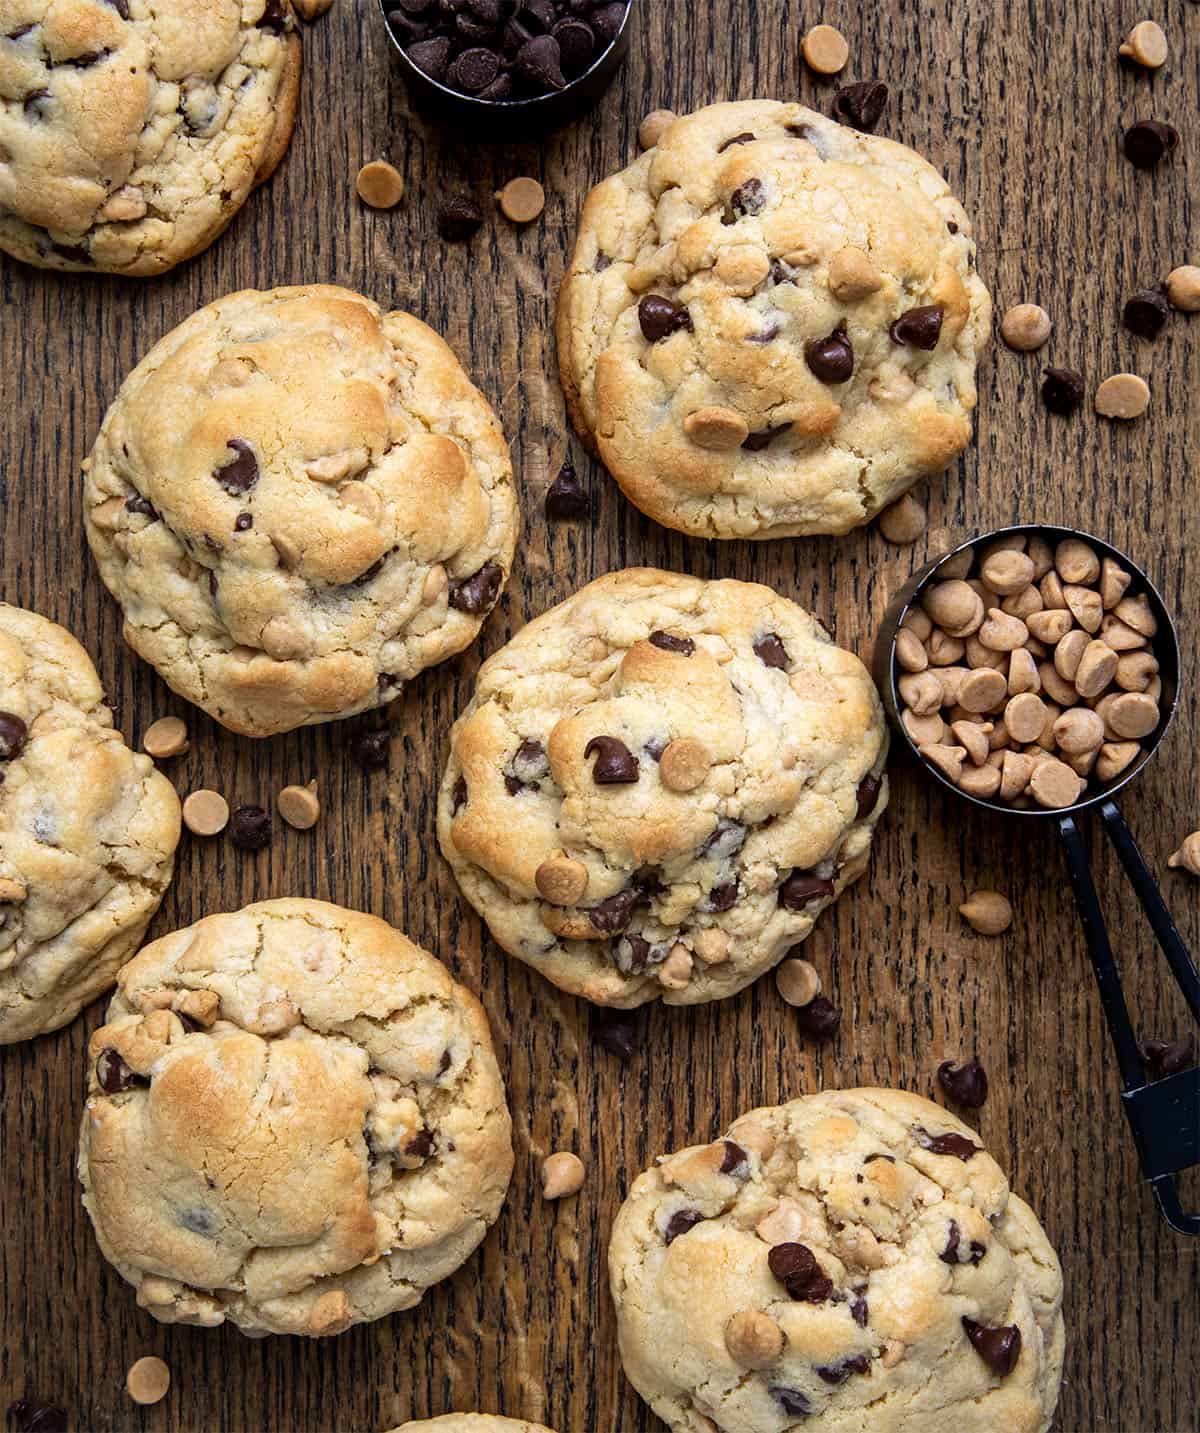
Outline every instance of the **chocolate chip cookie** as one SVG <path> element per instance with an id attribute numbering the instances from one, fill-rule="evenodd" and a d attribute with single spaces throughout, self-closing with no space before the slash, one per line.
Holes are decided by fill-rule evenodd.
<path id="1" fill-rule="evenodd" d="M 541 1425 L 489 1415 L 472 1413 L 447 1414 L 431 1420 L 410 1422 L 393 1429 L 390 1433 L 418 1433 L 422 1430 L 439 1430 L 443 1433 L 553 1433 Z"/>
<path id="2" fill-rule="evenodd" d="M 95 668 L 83 648 L 61 627 L 34 613 L 0 603 L 0 1046 L 60 1028 L 112 984 L 119 967 L 138 945 L 169 884 L 180 831 L 180 804 L 173 788 L 147 756 L 131 752 L 114 726 Z"/>
<path id="3" fill-rule="evenodd" d="M 740 991 L 808 935 L 820 911 L 865 870 L 875 823 L 886 807 L 886 735 L 879 700 L 865 668 L 802 609 L 763 586 L 634 569 L 604 576 L 529 625 L 481 667 L 473 700 L 454 726 L 438 812 L 439 840 L 463 891 L 501 946 L 565 989 L 601 1004 L 629 1007 L 660 997 L 672 1005 L 708 1001 Z"/>
<path id="4" fill-rule="evenodd" d="M 88 1097 L 78 1162 L 85 1200 L 103 1254 L 137 1290 L 137 1303 L 161 1321 L 213 1326 L 229 1321 L 247 1333 L 328 1335 L 418 1304 L 429 1286 L 451 1274 L 470 1256 L 498 1215 L 512 1171 L 511 1126 L 485 1013 L 439 962 L 377 918 L 311 900 L 274 900 L 203 920 L 150 945 L 121 970 L 107 1024 L 90 1039 Z"/>
<path id="5" fill-rule="evenodd" d="M 695 1433 L 773 1433 L 800 1427 L 817 1433 L 1047 1433 L 1057 1401 L 1064 1353 L 1061 1270 L 1044 1231 L 970 1128 L 924 1098 L 889 1089 L 829 1091 L 749 1113 L 734 1123 L 722 1139 L 673 1154 L 637 1179 L 614 1224 L 608 1260 L 624 1369 L 636 1389 L 671 1429 Z"/>
<path id="6" fill-rule="evenodd" d="M 0 242 L 0 249 L 40 268 L 157 275 L 208 246 L 229 224 L 255 184 L 267 179 L 286 151 L 297 109 L 302 45 L 286 0 L 59 0 L 5 0 L 0 9 Z"/>
<path id="7" fill-rule="evenodd" d="M 511 567 L 516 522 L 511 463 L 498 420 L 444 341 L 412 315 L 384 311 L 356 293 L 327 285 L 231 294 L 199 311 L 159 342 L 124 382 L 84 468 L 87 535 L 105 581 L 124 610 L 126 640 L 180 693 L 236 732 L 262 736 L 363 711 L 391 700 L 408 678 L 468 646 L 497 600 Z"/>
<path id="8" fill-rule="evenodd" d="M 946 468 L 970 440 L 976 358 L 990 331 L 990 299 L 974 268 L 974 245 L 966 215 L 940 175 L 921 156 L 894 142 L 845 128 L 798 104 L 763 100 L 713 105 L 672 123 L 649 152 L 590 192 L 558 305 L 560 373 L 575 426 L 638 508 L 670 528 L 709 538 L 763 538 L 849 531 L 898 497 L 920 477 Z"/>

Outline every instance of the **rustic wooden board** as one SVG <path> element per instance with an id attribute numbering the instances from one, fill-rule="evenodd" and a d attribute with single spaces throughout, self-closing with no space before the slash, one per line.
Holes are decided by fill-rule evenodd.
<path id="1" fill-rule="evenodd" d="M 586 1009 L 503 956 L 485 939 L 436 852 L 432 804 L 450 721 L 467 699 L 479 660 L 533 615 L 596 575 L 632 562 L 770 582 L 810 607 L 864 654 L 890 588 L 950 539 L 1019 518 L 1080 523 L 1131 551 L 1181 615 L 1186 673 L 1196 672 L 1194 545 L 1200 534 L 1189 463 L 1200 449 L 1200 320 L 1177 319 L 1153 347 L 1120 331 L 1121 298 L 1199 252 L 1192 217 L 1198 149 L 1200 6 L 1168 0 L 1157 8 L 1174 46 L 1168 69 L 1153 77 L 1121 71 L 1114 51 L 1135 9 L 1061 0 L 799 5 L 797 0 L 647 0 L 626 70 L 593 116 L 542 145 L 489 150 L 479 136 L 447 137 L 413 117 L 390 63 L 373 0 L 343 0 L 307 33 L 303 115 L 285 167 L 209 254 L 153 283 L 63 278 L 0 261 L 0 469 L 2 596 L 65 623 L 94 654 L 130 738 L 166 711 L 189 719 L 194 748 L 169 769 L 181 791 L 201 783 L 265 805 L 285 782 L 318 778 L 328 813 L 313 834 L 282 831 L 260 856 L 184 840 L 177 878 L 152 933 L 261 897 L 305 893 L 385 915 L 443 958 L 486 1002 L 509 1085 L 519 1154 L 509 1204 L 481 1253 L 415 1311 L 318 1343 L 157 1326 L 100 1258 L 79 1201 L 73 1168 L 87 1034 L 102 1022 L 102 1003 L 61 1034 L 1 1054 L 0 1404 L 27 1393 L 65 1403 L 77 1428 L 367 1432 L 453 1408 L 505 1409 L 574 1433 L 659 1427 L 621 1378 L 604 1264 L 607 1229 L 628 1182 L 658 1153 L 712 1135 L 743 1109 L 835 1084 L 898 1084 L 929 1094 L 940 1059 L 977 1050 L 992 1075 L 993 1094 L 978 1123 L 985 1140 L 1042 1216 L 1064 1260 L 1070 1345 L 1058 1427 L 1071 1432 L 1176 1433 L 1197 1429 L 1198 1248 L 1165 1232 L 1138 1180 L 1095 993 L 1052 832 L 978 817 L 900 768 L 868 878 L 822 919 L 808 950 L 847 1017 L 832 1046 L 804 1045 L 770 980 L 720 1006 L 645 1014 L 637 1056 L 624 1068 L 590 1041 Z M 841 25 L 852 42 L 851 79 L 879 73 L 893 89 L 881 131 L 917 146 L 950 176 L 977 223 L 981 269 L 1000 306 L 1031 297 L 1047 304 L 1058 325 L 1046 357 L 1100 376 L 1130 366 L 1152 381 L 1152 413 L 1135 426 L 1050 418 L 1036 400 L 1038 361 L 993 348 L 982 363 L 978 441 L 953 473 L 928 485 L 929 541 L 903 553 L 866 530 L 845 539 L 726 545 L 685 540 L 644 520 L 567 438 L 553 358 L 551 309 L 584 192 L 636 152 L 636 123 L 648 109 L 759 95 L 831 99 L 798 62 L 800 34 L 819 17 Z M 501 412 L 519 473 L 526 520 L 515 579 L 477 650 L 414 682 L 399 705 L 390 775 L 367 779 L 347 758 L 348 727 L 326 727 L 259 744 L 235 738 L 184 706 L 120 644 L 118 616 L 88 558 L 81 529 L 79 465 L 124 374 L 160 335 L 201 304 L 235 288 L 312 281 L 340 282 L 417 313 L 445 333 Z M 1125 802 L 1133 827 L 1155 867 L 1197 821 L 1198 713 L 1188 685 L 1168 745 Z M 1182 1032 L 1185 1014 L 1107 849 L 1093 831 L 1098 877 L 1134 1006 L 1149 1036 Z M 468 248 L 443 246 L 433 224 L 439 197 L 467 185 L 482 198 L 520 172 L 541 176 L 551 197 L 543 222 L 519 232 L 498 220 Z M 546 528 L 541 498 L 568 445 L 598 494 L 596 523 Z M 1138 173 L 1118 155 L 1121 124 L 1152 116 L 1176 122 L 1183 150 L 1155 176 Z M 954 906 L 975 885 L 1008 890 L 1019 913 L 1009 936 L 988 942 L 964 930 Z M 358 164 L 384 154 L 404 171 L 409 197 L 394 214 L 370 214 L 351 195 Z M 539 1199 L 539 1156 L 573 1144 L 587 1157 L 591 1177 L 578 1200 L 550 1207 Z M 168 1359 L 176 1380 L 166 1403 L 140 1412 L 121 1391 L 129 1362 L 152 1351 Z M 1200 945 L 1200 890 L 1173 874 L 1167 896 L 1186 938 Z"/>

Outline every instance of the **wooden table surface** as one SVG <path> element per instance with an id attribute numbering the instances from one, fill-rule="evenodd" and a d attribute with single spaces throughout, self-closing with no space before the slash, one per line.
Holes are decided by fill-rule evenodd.
<path id="1" fill-rule="evenodd" d="M 626 1067 L 592 1043 L 587 1009 L 499 952 L 463 901 L 435 848 L 433 802 L 450 722 L 467 700 L 479 661 L 531 617 L 601 573 L 633 563 L 768 582 L 811 609 L 864 655 L 888 594 L 927 553 L 992 525 L 1039 519 L 1090 527 L 1143 563 L 1180 619 L 1186 675 L 1196 673 L 1199 515 L 1189 465 L 1200 450 L 1200 318 L 1175 317 L 1157 344 L 1133 339 L 1118 324 L 1123 297 L 1200 253 L 1192 218 L 1200 153 L 1200 5 L 1164 0 L 1156 8 L 1173 46 L 1166 70 L 1152 76 L 1120 69 L 1115 52 L 1136 7 L 1053 0 L 800 5 L 799 0 L 645 0 L 626 69 L 593 114 L 540 146 L 486 148 L 483 135 L 448 138 L 414 116 L 390 61 L 374 0 L 342 0 L 307 32 L 303 112 L 284 168 L 207 254 L 154 282 L 64 277 L 0 261 L 0 468 L 2 597 L 66 624 L 94 655 L 129 739 L 167 711 L 189 720 L 193 750 L 167 768 L 182 793 L 201 783 L 264 805 L 287 782 L 318 779 L 326 815 L 307 835 L 281 828 L 265 853 L 187 839 L 153 935 L 261 897 L 305 894 L 380 913 L 440 956 L 485 1002 L 509 1085 L 518 1161 L 508 1203 L 480 1253 L 414 1310 L 318 1343 L 156 1325 L 100 1256 L 80 1202 L 73 1165 L 88 1033 L 102 1023 L 103 1001 L 59 1034 L 1 1052 L 0 1406 L 25 1393 L 64 1404 L 75 1428 L 370 1433 L 411 1417 L 476 1407 L 544 1421 L 563 1433 L 646 1433 L 659 1426 L 620 1375 L 605 1259 L 606 1233 L 628 1183 L 656 1154 L 715 1135 L 742 1110 L 833 1085 L 896 1084 L 930 1095 L 940 1060 L 978 1052 L 993 1088 L 977 1123 L 985 1141 L 1042 1218 L 1064 1261 L 1069 1347 L 1057 1428 L 1065 1432 L 1178 1433 L 1199 1428 L 1200 1259 L 1196 1245 L 1165 1231 L 1140 1180 L 1120 1110 L 1115 1070 L 1056 841 L 1047 826 L 984 819 L 901 765 L 867 877 L 822 917 L 806 949 L 845 1019 L 832 1045 L 805 1044 L 769 978 L 730 1002 L 642 1014 L 637 1054 Z M 998 304 L 1040 300 L 1057 326 L 1045 354 L 1023 357 L 994 345 L 981 361 L 977 440 L 958 466 L 926 487 L 929 537 L 906 551 L 863 529 L 843 539 L 717 544 L 684 539 L 645 520 L 569 437 L 553 359 L 552 306 L 585 190 L 637 154 L 636 125 L 647 110 L 766 95 L 829 105 L 833 88 L 803 70 L 798 40 L 817 18 L 840 24 L 851 42 L 850 79 L 879 74 L 892 90 L 880 131 L 917 147 L 948 175 L 976 222 L 980 269 Z M 391 771 L 368 779 L 347 757 L 353 722 L 256 743 L 234 737 L 185 705 L 121 644 L 119 615 L 86 553 L 79 467 L 125 372 L 192 309 L 235 288 L 335 281 L 420 315 L 444 333 L 497 407 L 512 445 L 525 516 L 514 579 L 476 649 L 415 680 L 395 709 Z M 1187 940 L 1200 946 L 1200 888 L 1164 861 L 1197 820 L 1198 715 L 1188 684 L 1161 756 L 1127 794 L 1125 809 Z M 1099 831 L 1091 830 L 1098 880 L 1143 1035 L 1180 1035 L 1187 1016 Z M 1036 394 L 1045 361 L 1080 367 L 1091 383 L 1121 368 L 1143 373 L 1154 393 L 1148 417 L 1131 425 L 1047 415 Z M 512 175 L 541 177 L 550 198 L 542 221 L 518 231 L 497 216 L 469 247 L 443 245 L 434 228 L 439 199 L 467 187 L 484 200 Z M 569 449 L 596 495 L 595 523 L 546 526 L 542 494 Z M 1182 149 L 1154 175 L 1135 171 L 1118 152 L 1122 125 L 1151 116 L 1176 123 Z M 394 213 L 368 212 L 352 196 L 358 165 L 383 154 L 404 172 L 408 196 Z M 582 1195 L 559 1205 L 540 1199 L 539 1159 L 555 1147 L 578 1147 L 590 1169 Z M 999 940 L 972 935 L 955 906 L 975 886 L 1009 892 L 1017 921 Z M 148 1352 L 165 1357 L 175 1378 L 167 1401 L 143 1412 L 122 1391 L 127 1365 Z"/>

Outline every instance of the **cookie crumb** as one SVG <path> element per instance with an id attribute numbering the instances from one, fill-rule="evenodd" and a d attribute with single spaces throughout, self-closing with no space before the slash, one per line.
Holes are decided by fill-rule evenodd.
<path id="1" fill-rule="evenodd" d="M 1021 303 L 1008 309 L 1002 319 L 1000 327 L 1001 336 L 1008 347 L 1016 351 L 1031 352 L 1043 346 L 1049 338 L 1052 328 L 1052 322 L 1047 312 L 1039 305 L 1032 303 Z"/>
<path id="2" fill-rule="evenodd" d="M 678 118 L 676 113 L 668 109 L 657 109 L 646 115 L 638 128 L 638 141 L 643 150 L 656 147 L 663 135 Z"/>
<path id="3" fill-rule="evenodd" d="M 775 979 L 779 994 L 787 1004 L 797 1008 L 807 1006 L 820 994 L 821 986 L 820 977 L 814 966 L 806 960 L 798 958 L 790 958 L 785 960 L 776 968 Z"/>
<path id="4" fill-rule="evenodd" d="M 539 181 L 530 177 L 517 177 L 508 182 L 495 196 L 502 213 L 513 223 L 528 224 L 537 218 L 544 210 L 546 199 L 544 188 Z"/>
<path id="5" fill-rule="evenodd" d="M 906 494 L 880 512 L 877 524 L 882 536 L 891 543 L 902 546 L 913 544 L 925 532 L 927 523 L 926 509 L 912 494 Z"/>
<path id="6" fill-rule="evenodd" d="M 585 1175 L 585 1165 L 573 1152 L 559 1151 L 547 1157 L 542 1166 L 543 1197 L 548 1200 L 557 1200 L 575 1195 L 582 1187 Z"/>
<path id="7" fill-rule="evenodd" d="M 804 37 L 801 47 L 803 58 L 811 70 L 822 75 L 832 75 L 841 71 L 848 61 L 849 47 L 845 37 L 835 28 L 826 24 L 819 24 L 812 27 Z"/>
<path id="8" fill-rule="evenodd" d="M 230 811 L 225 798 L 215 791 L 207 789 L 199 789 L 189 794 L 183 803 L 182 810 L 183 823 L 192 834 L 203 837 L 214 836 L 224 830 L 229 821 Z"/>
<path id="9" fill-rule="evenodd" d="M 277 796 L 276 803 L 280 815 L 287 824 L 297 830 L 307 830 L 312 828 L 319 818 L 321 810 L 320 802 L 317 796 L 317 784 L 314 780 L 304 786 L 290 785 L 282 789 Z"/>
<path id="10" fill-rule="evenodd" d="M 170 1369 L 164 1361 L 154 1355 L 138 1359 L 128 1370 L 126 1381 L 126 1389 L 132 1400 L 141 1405 L 150 1405 L 160 1402 L 167 1394 L 171 1380 Z"/>
<path id="11" fill-rule="evenodd" d="M 399 172 L 388 161 L 376 160 L 366 164 L 359 170 L 356 181 L 356 189 L 359 196 L 369 207 L 380 209 L 394 208 L 400 201 L 404 192 L 404 181 Z"/>
<path id="12" fill-rule="evenodd" d="M 146 730 L 143 739 L 143 748 L 153 759 L 162 760 L 186 753 L 190 746 L 186 724 L 178 717 L 165 717 L 157 720 Z"/>
<path id="13" fill-rule="evenodd" d="M 1009 900 L 999 893 L 989 890 L 980 890 L 972 893 L 958 908 L 960 913 L 975 932 L 986 935 L 998 935 L 1009 929 L 1013 920 L 1013 910 Z"/>
<path id="14" fill-rule="evenodd" d="M 1164 65 L 1168 55 L 1168 44 L 1166 35 L 1158 23 L 1150 20 L 1138 22 L 1131 30 L 1126 40 L 1119 48 L 1119 55 L 1132 60 L 1144 68 L 1155 69 Z"/>
<path id="15" fill-rule="evenodd" d="M 1166 279 L 1166 296 L 1172 307 L 1185 312 L 1200 312 L 1200 266 L 1190 265 L 1183 265 L 1172 270 Z"/>
<path id="16" fill-rule="evenodd" d="M 1131 420 L 1144 414 L 1148 407 L 1150 399 L 1150 390 L 1145 381 L 1137 375 L 1126 373 L 1118 373 L 1104 380 L 1097 389 L 1094 401 L 1096 411 L 1103 416 L 1123 420 Z"/>

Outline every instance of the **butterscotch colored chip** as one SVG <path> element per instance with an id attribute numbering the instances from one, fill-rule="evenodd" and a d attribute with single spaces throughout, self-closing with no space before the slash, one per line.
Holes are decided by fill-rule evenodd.
<path id="1" fill-rule="evenodd" d="M 1041 306 L 1031 303 L 1022 303 L 1007 310 L 1001 322 L 1001 335 L 1006 345 L 1015 350 L 1024 352 L 1033 351 L 1043 346 L 1050 336 L 1052 325 L 1049 315 Z"/>
<path id="2" fill-rule="evenodd" d="M 549 1155 L 542 1165 L 542 1177 L 543 1197 L 549 1200 L 556 1200 L 572 1196 L 582 1188 L 585 1176 L 585 1168 L 581 1159 L 573 1152 L 561 1151 Z"/>
<path id="3" fill-rule="evenodd" d="M 225 829 L 230 817 L 230 809 L 224 797 L 214 790 L 199 789 L 189 794 L 182 804 L 183 823 L 192 834 L 203 837 L 216 835 Z"/>
<path id="4" fill-rule="evenodd" d="M 166 1395 L 170 1386 L 171 1378 L 169 1366 L 160 1358 L 149 1356 L 138 1359 L 129 1369 L 126 1378 L 126 1389 L 133 1401 L 142 1405 L 152 1405 L 161 1401 Z"/>
<path id="5" fill-rule="evenodd" d="M 514 223 L 525 224 L 532 222 L 544 211 L 546 200 L 545 191 L 541 183 L 532 177 L 523 176 L 510 180 L 495 196 L 504 216 Z"/>
<path id="6" fill-rule="evenodd" d="M 1104 380 L 1097 389 L 1094 400 L 1096 411 L 1103 416 L 1124 420 L 1131 420 L 1144 414 L 1150 403 L 1150 390 L 1146 382 L 1139 376 L 1128 373 L 1118 373 Z"/>
<path id="7" fill-rule="evenodd" d="M 588 869 L 584 863 L 559 852 L 543 861 L 535 871 L 535 883 L 540 894 L 547 900 L 559 906 L 573 906 L 578 904 L 586 893 L 588 882 Z"/>
<path id="8" fill-rule="evenodd" d="M 1052 758 L 1038 763 L 1032 774 L 1029 785 L 1029 789 L 1037 803 L 1043 807 L 1055 809 L 1075 804 L 1085 784 L 1076 772 L 1064 762 Z"/>
<path id="9" fill-rule="evenodd" d="M 1166 62 L 1168 51 L 1167 37 L 1156 21 L 1146 20 L 1138 23 L 1131 29 L 1126 40 L 1119 48 L 1119 54 L 1134 61 L 1144 68 L 1159 68 Z"/>
<path id="10" fill-rule="evenodd" d="M 683 424 L 684 432 L 700 447 L 715 451 L 725 451 L 740 447 L 748 436 L 749 430 L 745 420 L 738 414 L 726 408 L 713 406 L 699 409 L 688 415 Z"/>
<path id="11" fill-rule="evenodd" d="M 919 747 L 920 754 L 952 782 L 957 783 L 961 777 L 964 759 L 967 754 L 964 748 L 936 742 L 923 745 Z"/>
<path id="12" fill-rule="evenodd" d="M 843 69 L 849 57 L 849 46 L 844 36 L 835 28 L 826 24 L 817 24 L 809 30 L 802 41 L 801 50 L 806 64 L 818 74 L 832 75 Z"/>
<path id="13" fill-rule="evenodd" d="M 786 1003 L 795 1007 L 808 1006 L 821 992 L 821 982 L 817 971 L 809 961 L 798 958 L 790 958 L 779 965 L 775 975 L 777 990 Z"/>
<path id="14" fill-rule="evenodd" d="M 1034 578 L 1034 563 L 1026 553 L 1012 549 L 1001 549 L 988 554 L 981 566 L 981 577 L 986 585 L 1001 596 L 1015 595 L 1029 588 Z"/>
<path id="15" fill-rule="evenodd" d="M 997 670 L 988 667 L 972 670 L 959 686 L 958 703 L 968 712 L 980 714 L 997 710 L 1007 697 L 1007 682 L 1005 676 Z"/>
<path id="16" fill-rule="evenodd" d="M 281 790 L 276 799 L 277 808 L 281 817 L 289 826 L 299 830 L 307 830 L 313 827 L 319 819 L 321 808 L 317 792 L 317 784 L 315 780 L 304 786 L 290 785 Z"/>
<path id="17" fill-rule="evenodd" d="M 1011 698 L 1004 709 L 1004 724 L 1013 740 L 1023 744 L 1036 741 L 1043 731 L 1047 716 L 1047 706 L 1035 692 L 1026 692 Z"/>
<path id="18" fill-rule="evenodd" d="M 187 728 L 183 721 L 176 717 L 165 717 L 157 720 L 146 730 L 143 739 L 143 746 L 148 755 L 156 759 L 165 759 L 186 753 L 190 749 Z"/>
<path id="19" fill-rule="evenodd" d="M 684 737 L 670 742 L 663 752 L 660 761 L 660 775 L 664 785 L 673 791 L 684 792 L 692 791 L 706 779 L 713 763 L 710 752 L 702 740 Z"/>
<path id="20" fill-rule="evenodd" d="M 366 164 L 359 170 L 356 180 L 356 189 L 360 198 L 371 207 L 380 209 L 391 208 L 398 204 L 403 196 L 405 186 L 401 175 L 388 161 L 376 160 Z"/>
<path id="21" fill-rule="evenodd" d="M 916 541 L 926 530 L 927 517 L 925 507 L 911 494 L 906 494 L 883 510 L 878 519 L 878 527 L 885 539 L 897 545 L 908 545 Z"/>
<path id="22" fill-rule="evenodd" d="M 1185 265 L 1173 269 L 1167 277 L 1166 286 L 1168 300 L 1174 308 L 1186 312 L 1200 312 L 1200 266 L 1192 265 Z"/>
<path id="23" fill-rule="evenodd" d="M 1009 929 L 1013 920 L 1013 909 L 1009 900 L 1000 893 L 990 890 L 979 890 L 970 894 L 965 902 L 958 907 L 960 913 L 976 933 L 988 935 L 998 935 Z"/>
<path id="24" fill-rule="evenodd" d="M 783 1351 L 785 1340 L 783 1332 L 777 1323 L 766 1313 L 758 1310 L 745 1310 L 734 1314 L 726 1325 L 724 1337 L 726 1348 L 736 1364 L 747 1369 L 765 1369 L 776 1363 Z"/>
<path id="25" fill-rule="evenodd" d="M 1107 707 L 1104 719 L 1118 737 L 1126 739 L 1138 739 L 1149 735 L 1158 726 L 1160 715 L 1158 704 L 1148 695 L 1143 693 L 1125 692 L 1115 697 Z"/>
<path id="26" fill-rule="evenodd" d="M 866 254 L 858 248 L 849 246 L 838 251 L 830 261 L 828 279 L 830 291 L 840 302 L 852 303 L 878 292 L 884 286 L 882 278 Z"/>

